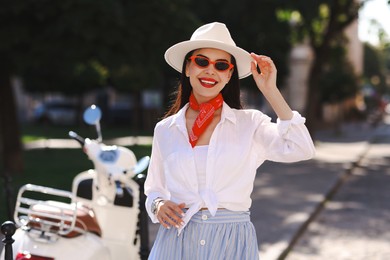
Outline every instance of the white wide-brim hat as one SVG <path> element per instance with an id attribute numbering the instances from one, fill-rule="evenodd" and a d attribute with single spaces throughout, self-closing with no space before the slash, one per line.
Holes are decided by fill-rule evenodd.
<path id="1" fill-rule="evenodd" d="M 253 59 L 248 52 L 241 48 L 237 47 L 235 43 L 231 37 L 230 33 L 225 24 L 216 22 L 200 26 L 193 34 L 190 40 L 178 43 L 170 47 L 165 53 L 165 59 L 168 64 L 176 70 L 181 73 L 183 64 L 185 57 L 190 51 L 202 48 L 213 48 L 222 50 L 227 52 L 234 56 L 237 65 L 238 75 L 240 79 L 247 77 L 251 74 L 251 63 Z"/>

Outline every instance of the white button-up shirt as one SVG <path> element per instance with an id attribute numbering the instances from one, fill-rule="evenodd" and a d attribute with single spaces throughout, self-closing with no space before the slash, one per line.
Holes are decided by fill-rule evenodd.
<path id="1" fill-rule="evenodd" d="M 159 122 L 155 127 L 151 159 L 145 184 L 146 208 L 153 223 L 158 223 L 157 217 L 151 212 L 151 203 L 158 197 L 178 203 L 185 203 L 188 209 L 183 220 L 185 224 L 179 229 L 179 233 L 197 211 L 203 207 L 207 207 L 213 216 L 219 208 L 224 208 L 234 211 L 248 211 L 251 205 L 251 195 L 257 168 L 266 160 L 281 162 L 294 162 L 309 159 L 314 156 L 315 150 L 312 140 L 304 123 L 305 119 L 298 112 L 294 111 L 292 120 L 272 122 L 270 117 L 257 110 L 248 109 L 242 110 L 232 109 L 224 102 L 222 109 L 221 118 L 212 135 L 209 144 L 206 169 L 206 187 L 200 191 L 198 187 L 195 162 L 193 149 L 190 144 L 186 124 L 185 114 L 188 104 L 183 107 L 178 113 Z"/>

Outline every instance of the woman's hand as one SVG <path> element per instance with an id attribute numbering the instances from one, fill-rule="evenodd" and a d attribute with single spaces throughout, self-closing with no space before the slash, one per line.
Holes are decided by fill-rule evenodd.
<path id="1" fill-rule="evenodd" d="M 266 92 L 266 91 L 275 89 L 276 87 L 277 70 L 271 58 L 268 57 L 263 55 L 258 55 L 254 53 L 251 53 L 251 57 L 257 62 L 252 62 L 251 67 L 252 74 L 257 86 L 262 93 Z M 260 70 L 260 73 L 258 72 L 257 67 L 258 66 Z"/>
<path id="2" fill-rule="evenodd" d="M 157 209 L 157 213 L 156 215 L 161 225 L 168 229 L 171 227 L 174 227 L 179 228 L 183 223 L 182 217 L 184 217 L 184 213 L 183 210 L 186 206 L 185 203 L 177 204 L 171 201 L 167 200 L 168 201 L 161 201 L 158 205 Z"/>
<path id="3" fill-rule="evenodd" d="M 274 110 L 280 120 L 289 120 L 293 117 L 293 113 L 291 109 L 280 92 L 276 85 L 277 74 L 277 70 L 273 62 L 269 57 L 262 55 L 258 55 L 254 53 L 251 53 L 251 56 L 254 60 L 251 65 L 252 74 L 258 88 L 263 94 Z M 260 74 L 257 70 L 257 66 L 260 68 Z"/>

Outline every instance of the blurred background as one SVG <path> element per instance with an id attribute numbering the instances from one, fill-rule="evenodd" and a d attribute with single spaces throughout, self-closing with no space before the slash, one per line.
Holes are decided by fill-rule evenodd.
<path id="1" fill-rule="evenodd" d="M 390 21 L 389 0 L 324 0 L 302 1 L 280 0 L 206 0 L 191 1 L 187 0 L 64 0 L 60 1 L 37 0 L 33 1 L 0 1 L 0 170 L 1 174 L 0 221 L 10 218 L 12 209 L 6 198 L 15 193 L 20 185 L 29 182 L 60 188 L 69 189 L 73 176 L 91 165 L 80 150 L 60 149 L 25 149 L 27 144 L 39 140 L 66 139 L 69 130 L 74 130 L 86 137 L 94 137 L 94 130 L 82 123 L 82 112 L 88 105 L 97 104 L 103 111 L 102 127 L 104 139 L 131 136 L 151 136 L 156 122 L 163 116 L 171 101 L 180 75 L 166 64 L 163 57 L 166 49 L 177 42 L 189 39 L 196 28 L 205 23 L 216 21 L 226 23 L 237 45 L 247 50 L 272 57 L 278 69 L 278 86 L 292 108 L 302 113 L 307 119 L 307 126 L 314 140 L 319 131 L 330 130 L 336 135 L 342 133 L 344 124 L 350 122 L 365 122 L 373 126 L 381 122 L 390 101 Z M 242 97 L 246 107 L 259 109 L 273 116 L 272 112 L 250 78 L 242 80 Z M 150 144 L 136 144 L 130 146 L 138 157 L 150 154 Z"/>

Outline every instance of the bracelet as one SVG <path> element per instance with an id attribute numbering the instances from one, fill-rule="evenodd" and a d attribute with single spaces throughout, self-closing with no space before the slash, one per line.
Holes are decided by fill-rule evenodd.
<path id="1" fill-rule="evenodd" d="M 157 198 L 153 200 L 151 207 L 151 210 L 152 214 L 156 215 L 157 213 L 159 203 L 165 201 L 162 198 L 158 197 Z"/>

